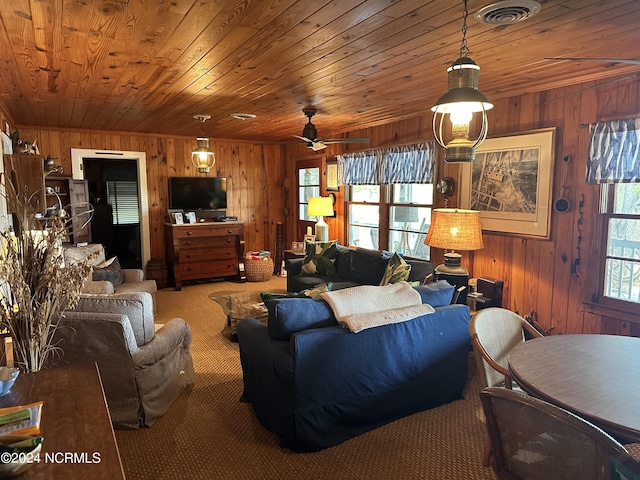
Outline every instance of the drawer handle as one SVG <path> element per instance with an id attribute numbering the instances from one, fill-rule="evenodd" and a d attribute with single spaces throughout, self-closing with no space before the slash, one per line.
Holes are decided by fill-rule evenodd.
<path id="1" fill-rule="evenodd" d="M 191 258 L 191 256 L 192 255 L 188 254 L 187 253 L 186 258 Z"/>
<path id="2" fill-rule="evenodd" d="M 226 242 L 227 240 L 227 243 L 229 243 L 233 240 L 231 238 L 227 238 Z"/>
<path id="3" fill-rule="evenodd" d="M 192 231 L 187 231 L 187 233 L 186 231 L 187 235 L 191 236 L 193 233 Z"/>
<path id="4" fill-rule="evenodd" d="M 228 234 L 231 234 L 233 232 L 230 228 L 228 231 Z"/>
<path id="5" fill-rule="evenodd" d="M 193 243 L 191 241 L 187 241 L 186 240 L 185 245 L 189 246 Z"/>

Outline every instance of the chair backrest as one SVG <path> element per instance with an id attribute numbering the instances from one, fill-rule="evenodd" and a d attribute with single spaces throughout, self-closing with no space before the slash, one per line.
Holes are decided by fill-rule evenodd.
<path id="1" fill-rule="evenodd" d="M 535 337 L 543 336 L 525 320 L 514 312 L 501 308 L 491 307 L 479 311 L 473 315 L 469 325 L 469 329 L 479 370 L 484 374 L 485 386 L 489 387 L 501 385 L 511 389 L 511 380 L 508 369 L 508 355 L 512 348 L 521 342 L 525 341 L 525 330 Z"/>
<path id="2" fill-rule="evenodd" d="M 568 480 L 620 478 L 610 461 L 614 457 L 624 463 L 637 465 L 623 446 L 599 428 L 577 416 L 554 405 L 519 392 L 502 388 L 486 388 L 480 393 L 493 455 L 493 468 L 500 478 L 532 480 L 546 480 L 557 478 Z"/>
<path id="3" fill-rule="evenodd" d="M 115 313 L 127 315 L 137 343 L 138 347 L 145 345 L 153 338 L 155 330 L 153 308 L 153 299 L 150 293 L 144 292 L 130 292 L 132 293 L 111 294 L 107 295 L 99 294 L 82 294 L 79 299 L 77 305 L 71 310 L 78 312 L 107 313 Z"/>

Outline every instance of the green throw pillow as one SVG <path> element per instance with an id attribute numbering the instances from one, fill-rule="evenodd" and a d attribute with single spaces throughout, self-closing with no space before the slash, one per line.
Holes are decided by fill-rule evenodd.
<path id="1" fill-rule="evenodd" d="M 382 279 L 379 286 L 396 283 L 401 281 L 405 281 L 409 278 L 411 267 L 412 266 L 408 264 L 396 253 L 389 259 L 389 260 Z"/>
<path id="2" fill-rule="evenodd" d="M 302 272 L 312 275 L 316 274 L 321 275 L 326 275 L 330 276 L 335 275 L 336 271 L 334 263 L 337 257 L 337 241 L 329 242 L 306 242 L 305 257 L 301 268 Z"/>

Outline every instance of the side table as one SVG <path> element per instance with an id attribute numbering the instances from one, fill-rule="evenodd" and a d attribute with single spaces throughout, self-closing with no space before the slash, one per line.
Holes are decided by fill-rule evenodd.
<path id="1" fill-rule="evenodd" d="M 302 258 L 304 258 L 306 252 L 302 251 L 290 250 L 285 250 L 285 259 Z"/>

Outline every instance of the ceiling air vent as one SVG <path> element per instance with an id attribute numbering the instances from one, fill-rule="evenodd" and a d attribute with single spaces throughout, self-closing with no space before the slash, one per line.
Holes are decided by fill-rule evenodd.
<path id="1" fill-rule="evenodd" d="M 474 16 L 478 21 L 489 24 L 508 25 L 524 20 L 534 15 L 540 11 L 541 5 L 537 1 L 529 0 L 504 0 L 492 4 L 479 9 Z"/>

